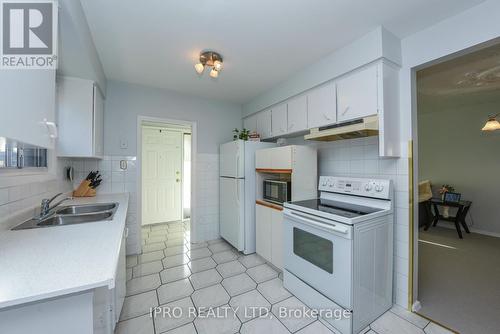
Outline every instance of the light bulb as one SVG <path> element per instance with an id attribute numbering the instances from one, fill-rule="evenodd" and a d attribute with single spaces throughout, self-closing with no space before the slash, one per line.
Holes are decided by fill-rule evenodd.
<path id="1" fill-rule="evenodd" d="M 221 61 L 217 60 L 215 61 L 213 66 L 215 70 L 219 71 L 222 70 L 223 64 Z"/>
<path id="2" fill-rule="evenodd" d="M 205 66 L 202 63 L 198 63 L 194 65 L 195 69 L 198 74 L 202 74 L 204 70 Z"/>
<path id="3" fill-rule="evenodd" d="M 218 72 L 214 67 L 210 72 L 210 77 L 215 78 L 219 77 L 218 76 Z"/>

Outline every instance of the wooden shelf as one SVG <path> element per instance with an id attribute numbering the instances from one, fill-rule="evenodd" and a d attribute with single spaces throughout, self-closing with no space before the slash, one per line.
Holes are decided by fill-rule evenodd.
<path id="1" fill-rule="evenodd" d="M 257 167 L 256 172 L 265 173 L 284 174 L 292 174 L 292 169 L 267 169 L 258 168 Z"/>
<path id="2" fill-rule="evenodd" d="M 261 200 L 256 200 L 256 204 L 271 208 L 276 210 L 281 211 L 283 210 L 283 206 L 276 204 Z"/>

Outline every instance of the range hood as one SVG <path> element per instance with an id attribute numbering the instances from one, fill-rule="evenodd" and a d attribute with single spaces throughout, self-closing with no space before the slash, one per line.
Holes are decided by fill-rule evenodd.
<path id="1" fill-rule="evenodd" d="M 373 136 L 377 136 L 379 133 L 379 128 L 378 115 L 367 117 L 354 121 L 331 125 L 329 126 L 311 129 L 309 134 L 304 137 L 306 140 L 321 141 L 332 141 L 350 139 Z"/>

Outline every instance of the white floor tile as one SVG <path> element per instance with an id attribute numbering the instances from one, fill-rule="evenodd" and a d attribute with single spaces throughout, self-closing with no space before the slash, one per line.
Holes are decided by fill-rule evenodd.
<path id="1" fill-rule="evenodd" d="M 199 243 L 187 243 L 186 246 L 187 247 L 190 249 L 196 249 L 206 247 L 208 246 L 208 243 L 206 242 L 203 242 Z"/>
<path id="2" fill-rule="evenodd" d="M 240 327 L 240 322 L 231 308 L 227 306 L 217 308 L 214 312 L 214 315 L 220 314 L 224 316 L 219 317 L 215 316 L 211 316 L 199 317 L 194 321 L 198 334 L 230 334 L 237 333 Z"/>
<path id="3" fill-rule="evenodd" d="M 226 289 L 230 296 L 234 296 L 255 289 L 257 285 L 246 273 L 243 273 L 238 275 L 227 278 L 225 278 L 222 282 L 223 287 Z"/>
<path id="4" fill-rule="evenodd" d="M 184 246 L 175 246 L 171 247 L 167 247 L 164 251 L 165 256 L 171 256 L 185 253 L 189 250 Z"/>
<path id="5" fill-rule="evenodd" d="M 150 313 L 150 308 L 153 307 L 158 306 L 158 302 L 156 292 L 155 290 L 128 297 L 126 297 L 123 305 L 121 313 L 120 320 L 124 320 Z"/>
<path id="6" fill-rule="evenodd" d="M 186 278 L 190 276 L 191 272 L 188 266 L 186 265 L 181 265 L 174 267 L 168 268 L 160 272 L 161 282 L 164 284 L 179 280 Z"/>
<path id="7" fill-rule="evenodd" d="M 160 251 L 155 251 L 146 253 L 139 255 L 138 256 L 138 262 L 139 264 L 144 263 L 156 261 L 158 261 L 164 258 L 165 256 L 162 250 L 158 250 Z"/>
<path id="8" fill-rule="evenodd" d="M 179 310 L 181 317 L 173 316 L 169 316 L 165 311 L 165 315 L 161 314 L 156 314 L 154 318 L 156 333 L 162 333 L 179 327 L 189 323 L 193 321 L 196 316 L 190 311 L 194 306 L 190 298 L 185 298 L 168 304 L 160 305 L 161 309 L 170 310 L 170 314 L 172 314 L 174 309 Z"/>
<path id="9" fill-rule="evenodd" d="M 157 290 L 160 304 L 164 304 L 190 296 L 194 291 L 188 278 L 181 280 L 165 284 L 160 286 Z"/>
<path id="10" fill-rule="evenodd" d="M 165 244 L 166 243 L 156 243 L 152 244 L 147 244 L 142 246 L 142 252 L 145 253 L 161 250 L 162 250 L 166 247 Z"/>
<path id="11" fill-rule="evenodd" d="M 267 264 L 264 264 L 251 268 L 247 270 L 247 274 L 258 283 L 259 283 L 278 277 L 278 272 L 276 271 L 268 265 Z"/>
<path id="12" fill-rule="evenodd" d="M 390 311 L 394 313 L 405 320 L 410 322 L 420 328 L 424 328 L 425 327 L 429 324 L 428 320 L 422 317 L 417 314 L 410 312 L 402 307 L 398 305 L 394 305 L 391 309 L 392 310 Z"/>
<path id="13" fill-rule="evenodd" d="M 131 256 L 127 256 L 126 259 L 126 266 L 127 268 L 131 268 L 137 265 L 138 263 L 137 255 L 133 255 Z"/>
<path id="14" fill-rule="evenodd" d="M 166 246 L 168 247 L 181 246 L 185 244 L 185 240 L 181 238 L 176 238 L 178 239 L 170 239 L 165 242 Z"/>
<path id="15" fill-rule="evenodd" d="M 191 260 L 194 260 L 202 258 L 210 257 L 212 254 L 212 253 L 209 249 L 205 247 L 205 248 L 192 249 L 189 251 L 187 253 Z"/>
<path id="16" fill-rule="evenodd" d="M 196 307 L 200 308 L 201 307 L 214 307 L 221 306 L 225 304 L 229 301 L 230 297 L 224 289 L 221 284 L 217 284 L 212 286 L 197 290 L 191 296 L 194 303 Z"/>
<path id="17" fill-rule="evenodd" d="M 203 271 L 217 267 L 215 262 L 212 258 L 208 257 L 209 258 L 205 258 L 194 260 L 188 263 L 192 273 Z"/>
<path id="18" fill-rule="evenodd" d="M 385 314 L 380 317 L 374 322 L 370 326 L 376 333 L 381 334 L 398 334 L 402 333 L 409 334 L 420 334 L 424 333 L 424 331 L 411 323 L 390 312 L 386 312 Z"/>
<path id="19" fill-rule="evenodd" d="M 133 273 L 132 268 L 127 268 L 126 271 L 126 277 L 127 281 L 131 280 L 132 279 Z"/>
<path id="20" fill-rule="evenodd" d="M 149 291 L 154 290 L 159 287 L 161 283 L 159 274 L 153 274 L 151 275 L 143 276 L 136 278 L 132 279 L 127 282 L 126 286 L 127 296 L 133 295 Z"/>
<path id="21" fill-rule="evenodd" d="M 427 334 L 453 334 L 453 332 L 449 331 L 449 330 L 438 325 L 434 323 L 429 323 L 429 324 L 426 328 L 425 326 L 424 332 Z"/>
<path id="22" fill-rule="evenodd" d="M 154 334 L 153 320 L 148 314 L 128 320 L 123 321 L 118 323 L 114 334 Z"/>
<path id="23" fill-rule="evenodd" d="M 256 317 L 268 315 L 270 310 L 271 305 L 257 290 L 253 290 L 232 298 L 231 299 L 229 305 L 235 310 L 237 310 L 236 313 L 241 322 L 245 322 L 250 320 Z"/>
<path id="24" fill-rule="evenodd" d="M 137 266 L 133 267 L 133 276 L 134 278 L 142 276 L 150 275 L 156 273 L 158 273 L 163 270 L 163 266 L 161 261 L 156 261 L 154 262 L 150 262 L 142 264 L 138 264 Z"/>
<path id="25" fill-rule="evenodd" d="M 237 259 L 238 258 L 238 254 L 235 251 L 231 250 L 225 250 L 227 251 L 218 252 L 213 254 L 212 257 L 217 264 L 219 264 L 232 261 Z"/>
<path id="26" fill-rule="evenodd" d="M 178 266 L 189 263 L 189 259 L 186 254 L 179 254 L 177 255 L 169 256 L 165 257 L 162 261 L 163 265 L 165 268 L 169 268 Z"/>
<path id="27" fill-rule="evenodd" d="M 324 325 L 319 321 L 318 321 L 313 322 L 313 323 L 298 331 L 297 334 L 332 334 L 333 332 L 331 331 Z"/>
<path id="28" fill-rule="evenodd" d="M 295 297 L 291 297 L 277 304 L 274 304 L 272 308 L 272 313 L 286 326 L 289 331 L 294 332 L 300 329 L 317 320 L 316 317 L 309 316 L 310 314 L 303 313 L 303 315 L 298 317 L 292 313 L 288 313 L 284 316 L 279 312 L 282 307 L 290 311 L 297 310 L 301 310 L 308 309 L 308 307 Z"/>
<path id="29" fill-rule="evenodd" d="M 189 278 L 194 288 L 195 289 L 199 289 L 220 283 L 222 279 L 221 275 L 214 269 L 210 269 L 205 271 L 204 271 L 193 274 Z"/>
<path id="30" fill-rule="evenodd" d="M 217 265 L 216 270 L 225 278 L 237 275 L 242 273 L 245 272 L 246 268 L 238 261 L 234 260 L 234 261 L 224 263 Z"/>
<path id="31" fill-rule="evenodd" d="M 258 334 L 262 333 L 262 334 L 266 333 L 279 334 L 289 334 L 289 332 L 283 324 L 274 317 L 266 317 L 264 318 L 256 318 L 247 322 L 243 324 L 240 330 L 240 334 Z"/>
<path id="32" fill-rule="evenodd" d="M 155 236 L 150 236 L 149 238 L 145 239 L 146 244 L 161 243 L 167 240 L 166 236 L 163 236 L 157 235 Z"/>
<path id="33" fill-rule="evenodd" d="M 163 334 L 197 334 L 196 330 L 192 322 L 187 324 L 182 326 L 168 331 Z"/>
<path id="34" fill-rule="evenodd" d="M 283 286 L 283 281 L 278 278 L 274 278 L 274 279 L 261 283 L 257 286 L 257 290 L 272 304 L 279 302 L 288 298 L 293 295 L 289 292 Z"/>
<path id="35" fill-rule="evenodd" d="M 228 244 L 229 243 L 222 241 L 224 242 L 213 243 L 215 244 L 211 244 L 207 247 L 214 253 L 216 253 L 224 251 L 231 250 L 232 248 L 232 246 Z"/>
<path id="36" fill-rule="evenodd" d="M 249 268 L 257 266 L 265 263 L 265 261 L 263 258 L 256 254 L 250 254 L 252 255 L 247 255 L 241 256 L 238 260 L 247 268 Z"/>

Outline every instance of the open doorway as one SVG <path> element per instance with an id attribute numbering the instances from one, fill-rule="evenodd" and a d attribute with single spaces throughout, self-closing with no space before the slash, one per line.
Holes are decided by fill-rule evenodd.
<path id="1" fill-rule="evenodd" d="M 139 165 L 141 166 L 139 175 L 140 183 L 140 212 L 142 225 L 149 225 L 182 221 L 188 220 L 192 215 L 191 209 L 192 163 L 192 146 L 193 126 L 189 122 L 146 118 L 139 119 L 138 146 L 140 153 Z"/>
<path id="2" fill-rule="evenodd" d="M 418 220 L 418 301 L 420 314 L 461 333 L 497 333 L 500 326 L 500 261 L 500 180 L 497 175 L 500 168 L 500 130 L 483 131 L 488 119 L 500 112 L 500 45 L 494 45 L 426 68 L 417 72 L 418 168 L 419 193 Z M 496 124 L 491 118 L 490 126 Z"/>

